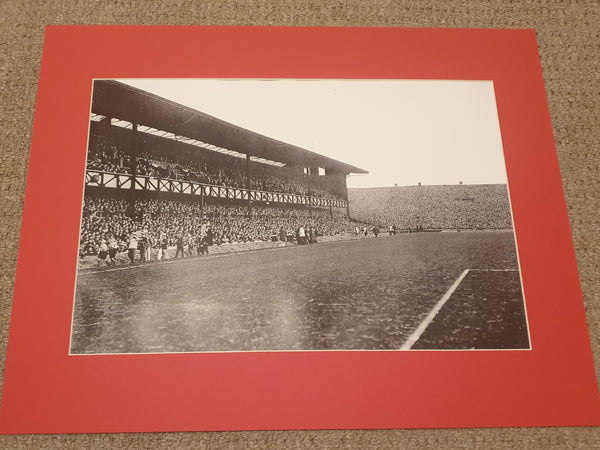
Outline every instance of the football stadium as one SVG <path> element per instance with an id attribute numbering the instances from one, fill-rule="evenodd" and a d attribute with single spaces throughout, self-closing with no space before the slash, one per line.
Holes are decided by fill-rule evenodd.
<path id="1" fill-rule="evenodd" d="M 71 339 L 71 354 L 353 350 L 507 350 L 530 349 L 525 305 L 506 184 L 461 184 L 349 189 L 345 181 L 350 174 L 365 174 L 368 170 L 265 136 L 146 91 L 112 80 L 94 81 Z"/>

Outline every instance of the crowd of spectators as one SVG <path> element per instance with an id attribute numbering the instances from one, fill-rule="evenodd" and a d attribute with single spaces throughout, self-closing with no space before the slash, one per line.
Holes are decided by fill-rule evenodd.
<path id="1" fill-rule="evenodd" d="M 169 141 L 149 135 L 141 135 L 139 144 L 140 148 L 135 159 L 135 173 L 139 175 L 188 181 L 243 189 L 247 188 L 246 163 L 245 159 L 235 157 L 185 144 Z M 272 165 L 250 162 L 250 181 L 252 190 L 302 195 L 335 200 L 337 197 L 327 190 L 318 177 L 295 176 L 285 169 Z M 87 167 L 88 169 L 127 174 L 132 174 L 132 159 L 129 153 L 129 145 L 117 144 L 115 139 L 92 134 L 90 138 Z"/>
<path id="2" fill-rule="evenodd" d="M 394 187 L 361 189 L 348 189 L 351 218 L 383 226 L 396 225 L 399 229 L 410 230 L 453 229 L 512 229 L 512 223 L 507 186 L 502 184 L 489 185 L 449 185 Z"/>
<path id="3" fill-rule="evenodd" d="M 163 243 L 167 246 L 176 246 L 181 239 L 197 241 L 210 230 L 210 245 L 218 245 L 228 243 L 294 239 L 299 227 L 310 228 L 316 235 L 332 235 L 351 232 L 355 225 L 345 218 L 344 212 L 327 208 L 310 208 L 294 206 L 279 206 L 253 205 L 251 215 L 247 205 L 235 204 L 203 204 L 190 200 L 139 199 L 134 202 L 132 209 L 127 199 L 86 194 L 84 202 L 80 239 L 80 256 L 97 254 L 103 243 L 111 242 L 122 251 L 128 248 L 132 237 L 143 233 L 151 247 L 159 248 Z"/>
<path id="4" fill-rule="evenodd" d="M 115 145 L 111 139 L 105 137 L 94 135 L 90 135 L 90 139 L 88 148 L 87 163 L 87 168 L 90 169 L 108 172 L 130 174 L 133 173 L 129 167 L 130 161 L 126 147 Z"/>

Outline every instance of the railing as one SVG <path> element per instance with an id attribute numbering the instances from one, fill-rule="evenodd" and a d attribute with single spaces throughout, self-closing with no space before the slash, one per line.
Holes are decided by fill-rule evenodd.
<path id="1" fill-rule="evenodd" d="M 251 200 L 255 201 L 329 207 L 346 208 L 347 204 L 346 200 L 319 198 L 295 194 L 259 191 L 230 187 L 204 184 L 195 182 L 145 176 L 138 176 L 93 170 L 87 170 L 85 180 L 86 186 L 121 189 L 131 189 L 133 182 L 135 190 L 187 194 L 213 198 L 247 200 L 249 194 Z"/>

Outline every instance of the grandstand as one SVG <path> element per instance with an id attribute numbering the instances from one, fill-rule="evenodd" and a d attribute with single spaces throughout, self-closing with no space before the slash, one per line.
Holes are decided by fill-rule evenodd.
<path id="1" fill-rule="evenodd" d="M 127 249 L 133 237 L 157 249 L 164 240 L 168 246 L 176 246 L 177 239 L 198 240 L 210 229 L 210 245 L 228 242 L 268 241 L 275 239 L 295 240 L 300 227 L 310 230 L 313 237 L 345 233 L 353 228 L 347 214 L 348 203 L 346 177 L 350 173 L 368 173 L 361 169 L 327 157 L 250 131 L 174 102 L 113 80 L 95 80 L 93 93 L 80 240 L 80 256 L 98 254 L 102 246 L 110 241 L 116 242 L 120 251 Z"/>

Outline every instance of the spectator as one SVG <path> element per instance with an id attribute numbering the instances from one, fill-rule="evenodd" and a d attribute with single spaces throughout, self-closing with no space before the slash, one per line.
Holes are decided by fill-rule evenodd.
<path id="1" fill-rule="evenodd" d="M 392 227 L 408 230 L 451 229 L 512 229 L 512 221 L 507 189 L 506 185 L 441 185 L 439 186 L 416 186 L 349 190 L 349 200 L 352 218 L 364 222 L 383 226 L 393 224 Z"/>
<path id="2" fill-rule="evenodd" d="M 313 229 L 313 240 L 317 229 L 322 234 L 329 235 L 344 234 L 351 231 L 354 225 L 345 218 L 344 210 L 338 209 L 330 212 L 329 208 L 309 208 L 301 206 L 285 205 L 278 206 L 254 205 L 252 217 L 248 216 L 247 205 L 207 203 L 202 207 L 198 201 L 178 200 L 138 199 L 134 202 L 133 211 L 129 210 L 127 199 L 90 194 L 85 197 L 81 226 L 80 255 L 97 254 L 99 240 L 114 237 L 119 247 L 131 249 L 132 239 L 137 240 L 134 249 L 144 247 L 144 260 L 149 260 L 150 247 L 157 246 L 160 259 L 166 258 L 168 245 L 177 245 L 179 233 L 184 240 L 183 246 L 188 245 L 189 251 L 189 240 L 185 240 L 185 235 L 198 236 L 200 244 L 203 239 L 208 245 L 238 242 L 267 241 L 274 235 L 287 238 L 301 223 L 305 231 Z M 134 233 L 139 229 L 145 230 L 141 237 Z"/>

